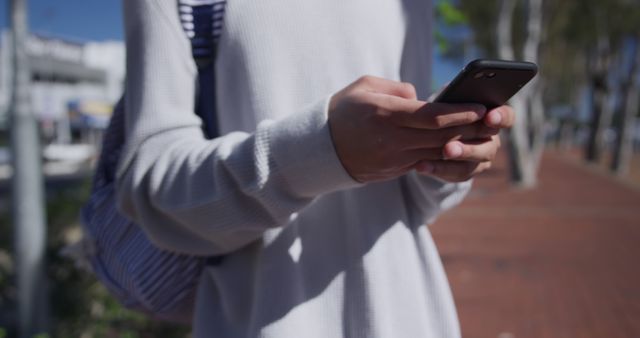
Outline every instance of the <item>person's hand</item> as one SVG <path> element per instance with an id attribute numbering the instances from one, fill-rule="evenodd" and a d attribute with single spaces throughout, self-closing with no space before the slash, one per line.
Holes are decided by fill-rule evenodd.
<path id="1" fill-rule="evenodd" d="M 365 76 L 334 95 L 329 106 L 329 125 L 338 156 L 348 173 L 356 180 L 363 183 L 394 178 L 414 169 L 452 181 L 466 180 L 494 158 L 497 147 L 497 125 L 484 123 L 485 109 L 482 105 L 429 103 L 416 100 L 416 93 L 412 85 L 373 77 Z M 500 114 L 503 119 L 500 125 L 505 124 L 513 116 Z M 486 121 L 492 121 L 496 113 L 492 112 Z M 462 153 L 456 153 L 458 147 L 462 147 Z M 477 166 L 472 171 L 470 163 Z"/>
<path id="2" fill-rule="evenodd" d="M 460 136 L 452 139 L 444 145 L 441 159 L 435 159 L 433 158 L 425 159 L 416 164 L 415 168 L 420 174 L 432 175 L 447 181 L 456 182 L 467 180 L 476 175 L 490 168 L 500 146 L 500 138 L 498 134 L 501 129 L 509 128 L 513 125 L 515 117 L 513 109 L 508 106 L 503 106 L 490 110 L 481 121 L 476 122 L 470 126 L 466 126 L 466 128 L 473 127 L 486 130 L 489 137 L 473 139 Z"/>

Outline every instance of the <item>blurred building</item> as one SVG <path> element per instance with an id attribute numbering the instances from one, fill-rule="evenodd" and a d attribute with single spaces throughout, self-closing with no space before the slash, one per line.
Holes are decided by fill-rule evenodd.
<path id="1" fill-rule="evenodd" d="M 97 42 L 82 42 L 66 39 L 33 35 L 27 43 L 32 73 L 32 107 L 41 124 L 45 144 L 94 143 L 99 137 L 99 133 L 106 125 L 111 112 L 111 108 L 122 92 L 125 73 L 125 52 L 124 43 L 119 41 Z M 12 90 L 12 49 L 10 31 L 3 31 L 0 35 L 0 130 L 7 130 L 9 115 L 8 111 Z"/>

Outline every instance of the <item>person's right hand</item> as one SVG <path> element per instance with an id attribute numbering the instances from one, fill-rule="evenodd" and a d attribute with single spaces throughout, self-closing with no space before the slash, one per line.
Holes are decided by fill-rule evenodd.
<path id="1" fill-rule="evenodd" d="M 363 183 L 390 179 L 403 175 L 425 161 L 445 159 L 445 145 L 453 141 L 473 141 L 490 139 L 498 133 L 498 129 L 489 127 L 481 121 L 487 111 L 482 105 L 430 103 L 417 100 L 414 87 L 409 84 L 368 76 L 364 76 L 334 95 L 331 100 L 328 115 L 331 133 L 338 156 L 348 173 L 356 180 Z M 469 154 L 470 158 L 459 159 L 451 165 L 461 166 L 466 165 L 460 160 L 466 160 L 471 163 L 485 163 L 491 161 L 497 150 L 485 145 L 482 149 Z M 460 170 L 448 175 L 447 180 L 460 181 L 468 179 L 479 170 L 471 168 L 468 172 Z"/>

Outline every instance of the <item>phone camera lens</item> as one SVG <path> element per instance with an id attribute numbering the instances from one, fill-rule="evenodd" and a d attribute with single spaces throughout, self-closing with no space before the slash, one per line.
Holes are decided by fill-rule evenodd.
<path id="1" fill-rule="evenodd" d="M 496 76 L 496 73 L 494 72 L 489 72 L 491 73 L 487 73 L 486 76 L 488 78 L 492 78 Z"/>
<path id="2" fill-rule="evenodd" d="M 485 76 L 484 72 L 479 72 L 474 75 L 474 79 L 479 79 Z"/>

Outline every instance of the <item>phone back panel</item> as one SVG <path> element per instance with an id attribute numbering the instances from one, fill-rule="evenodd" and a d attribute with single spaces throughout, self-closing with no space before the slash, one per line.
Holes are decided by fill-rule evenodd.
<path id="1" fill-rule="evenodd" d="M 447 87 L 438 97 L 435 101 L 447 103 L 478 103 L 483 105 L 490 109 L 503 105 L 532 79 L 537 74 L 537 67 L 534 63 L 491 60 L 478 60 L 469 64 Z"/>

